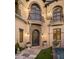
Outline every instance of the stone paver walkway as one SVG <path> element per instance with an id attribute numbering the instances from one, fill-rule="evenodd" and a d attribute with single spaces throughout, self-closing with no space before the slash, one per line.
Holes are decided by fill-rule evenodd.
<path id="1" fill-rule="evenodd" d="M 16 59 L 35 59 L 36 55 L 37 56 L 41 49 L 40 47 L 33 47 L 30 49 L 26 49 L 21 52 L 21 53 L 16 55 L 15 58 Z"/>

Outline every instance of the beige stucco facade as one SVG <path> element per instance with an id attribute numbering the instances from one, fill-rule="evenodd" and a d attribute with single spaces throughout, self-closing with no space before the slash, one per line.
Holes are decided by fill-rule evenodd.
<path id="1" fill-rule="evenodd" d="M 64 34 L 64 21 L 54 23 L 53 20 L 51 23 L 51 17 L 53 16 L 52 12 L 53 14 L 53 8 L 56 6 L 62 6 L 62 7 L 64 11 L 64 6 L 63 8 L 64 4 L 63 2 L 65 1 L 61 0 L 57 1 L 58 2 L 53 2 L 46 7 L 48 8 L 45 7 L 45 3 L 41 0 L 28 0 L 30 1 L 22 0 L 18 0 L 19 8 L 21 15 L 15 14 L 15 24 L 16 22 L 15 27 L 16 27 L 15 30 L 16 35 L 15 36 L 16 38 L 15 39 L 16 43 L 19 42 L 20 46 L 25 47 L 27 42 L 29 42 L 30 41 L 32 45 L 32 31 L 35 29 L 39 30 L 40 34 L 40 45 L 38 46 L 42 46 L 43 41 L 47 41 L 47 46 L 52 46 L 53 38 L 53 29 L 56 28 L 61 28 L 61 40 L 63 40 L 64 39 L 63 34 L 64 36 L 63 32 Z M 39 21 L 30 20 L 28 19 L 29 13 L 31 10 L 32 3 L 33 5 L 34 3 L 38 4 L 40 6 L 41 10 L 41 14 L 44 19 L 43 18 L 43 22 Z M 19 28 L 20 28 L 24 30 L 23 33 L 23 42 L 20 43 L 19 40 Z M 63 20 L 65 19 L 63 18 L 62 18 Z M 50 23 L 50 27 L 49 25 Z M 58 24 L 60 25 L 57 25 Z"/>

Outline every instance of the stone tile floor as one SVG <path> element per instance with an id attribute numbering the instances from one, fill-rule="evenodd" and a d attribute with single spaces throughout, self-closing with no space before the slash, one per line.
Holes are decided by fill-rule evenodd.
<path id="1" fill-rule="evenodd" d="M 35 59 L 36 55 L 37 56 L 41 49 L 40 47 L 31 47 L 33 48 L 23 50 L 23 51 L 15 56 L 15 59 Z"/>

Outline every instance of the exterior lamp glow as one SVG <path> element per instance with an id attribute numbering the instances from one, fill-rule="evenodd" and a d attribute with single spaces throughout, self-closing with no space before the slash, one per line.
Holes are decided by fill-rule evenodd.
<path id="1" fill-rule="evenodd" d="M 29 33 L 25 33 L 25 37 L 28 42 L 29 40 Z"/>

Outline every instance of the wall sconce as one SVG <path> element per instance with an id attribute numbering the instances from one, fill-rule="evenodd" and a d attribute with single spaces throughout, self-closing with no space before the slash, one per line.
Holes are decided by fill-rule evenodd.
<path id="1" fill-rule="evenodd" d="M 49 11 L 49 13 L 47 13 L 47 19 L 50 20 L 51 20 L 52 15 Z"/>
<path id="2" fill-rule="evenodd" d="M 43 35 L 41 33 L 41 38 L 43 38 Z"/>
<path id="3" fill-rule="evenodd" d="M 29 10 L 30 9 L 26 9 L 27 14 Z"/>
<path id="4" fill-rule="evenodd" d="M 25 37 L 26 41 L 29 41 L 29 36 L 30 34 L 29 33 L 25 33 Z"/>
<path id="5" fill-rule="evenodd" d="M 46 35 L 44 34 L 42 34 L 42 39 L 45 40 L 46 40 Z"/>
<path id="6" fill-rule="evenodd" d="M 29 33 L 25 33 L 25 37 L 29 37 Z"/>

